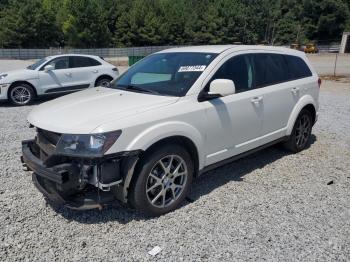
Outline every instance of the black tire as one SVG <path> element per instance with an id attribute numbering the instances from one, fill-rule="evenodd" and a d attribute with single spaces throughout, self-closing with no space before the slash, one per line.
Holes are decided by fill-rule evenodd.
<path id="1" fill-rule="evenodd" d="M 288 140 L 284 143 L 285 148 L 295 153 L 299 152 L 307 148 L 310 142 L 311 132 L 312 132 L 313 120 L 312 114 L 307 110 L 303 109 L 298 116 L 296 120 L 291 134 Z"/>
<path id="2" fill-rule="evenodd" d="M 107 77 L 102 77 L 98 79 L 95 84 L 95 87 L 101 86 L 103 87 L 107 87 L 112 80 L 111 78 Z"/>
<path id="3" fill-rule="evenodd" d="M 188 152 L 183 147 L 173 144 L 168 144 L 157 148 L 149 152 L 142 158 L 136 170 L 134 178 L 131 185 L 128 198 L 130 203 L 135 209 L 140 210 L 145 214 L 149 216 L 159 216 L 174 210 L 179 207 L 184 200 L 189 191 L 192 182 L 194 170 L 193 162 Z M 170 170 L 167 177 L 164 167 L 166 166 Z M 184 181 L 181 188 L 175 188 L 181 184 L 181 181 Z M 174 171 L 178 166 L 180 173 Z M 185 174 L 187 169 L 187 175 L 178 175 L 182 173 Z M 180 164 L 181 160 L 182 159 L 185 165 Z M 158 195 L 162 195 L 157 199 L 156 199 Z M 163 166 L 160 163 L 162 160 Z M 181 191 L 176 191 L 178 189 Z"/>
<path id="4" fill-rule="evenodd" d="M 35 96 L 35 92 L 32 87 L 28 84 L 24 83 L 18 83 L 20 84 L 13 85 L 9 90 L 8 95 L 8 99 L 13 105 L 20 106 L 24 106 L 30 104 L 34 100 Z"/>

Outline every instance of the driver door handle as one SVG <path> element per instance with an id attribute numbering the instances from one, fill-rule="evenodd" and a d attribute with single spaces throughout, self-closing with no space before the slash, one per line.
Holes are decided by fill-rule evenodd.
<path id="1" fill-rule="evenodd" d="M 91 72 L 95 73 L 98 73 L 98 70 L 94 70 Z"/>
<path id="2" fill-rule="evenodd" d="M 69 72 L 64 74 L 67 75 L 65 76 L 71 77 L 72 75 L 73 74 Z"/>

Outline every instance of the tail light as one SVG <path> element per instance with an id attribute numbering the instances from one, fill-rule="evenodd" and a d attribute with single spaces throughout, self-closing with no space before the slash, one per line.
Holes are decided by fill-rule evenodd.
<path id="1" fill-rule="evenodd" d="M 321 78 L 318 79 L 318 83 L 319 89 L 321 86 L 322 81 Z"/>

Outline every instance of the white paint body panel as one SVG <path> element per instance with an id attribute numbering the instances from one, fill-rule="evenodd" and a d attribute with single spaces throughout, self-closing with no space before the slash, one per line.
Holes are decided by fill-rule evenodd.
<path id="1" fill-rule="evenodd" d="M 105 88 L 94 88 L 63 97 L 43 104 L 35 108 L 28 117 L 28 121 L 35 126 L 52 131 L 62 133 L 97 133 L 118 130 L 122 130 L 122 134 L 106 154 L 132 150 L 147 150 L 151 145 L 164 138 L 175 136 L 183 136 L 189 138 L 197 147 L 199 162 L 199 170 L 209 165 L 255 148 L 290 134 L 296 118 L 302 108 L 308 104 L 312 104 L 318 112 L 318 77 L 303 53 L 289 49 L 258 46 L 209 46 L 207 47 L 189 47 L 166 50 L 161 52 L 215 52 L 219 54 L 204 71 L 184 97 L 169 97 L 116 90 Z M 198 95 L 218 68 L 228 59 L 239 54 L 255 53 L 270 52 L 298 56 L 305 60 L 313 74 L 311 77 L 230 95 L 225 97 L 203 102 L 198 102 Z M 300 90 L 296 92 L 291 91 L 296 86 Z M 256 102 L 251 101 L 256 97 L 260 99 Z"/>
<path id="2" fill-rule="evenodd" d="M 88 57 L 98 61 L 102 65 L 88 67 L 72 68 L 48 71 L 48 72 L 41 70 L 41 66 L 34 70 L 24 69 L 5 72 L 1 72 L 1 74 L 7 74 L 7 76 L 0 80 L 1 91 L 0 94 L 0 100 L 6 100 L 8 97 L 8 88 L 14 83 L 19 81 L 31 84 L 35 89 L 37 95 L 41 95 L 46 94 L 51 88 L 62 88 L 82 85 L 86 85 L 88 87 L 94 87 L 96 81 L 99 76 L 106 75 L 114 79 L 120 74 L 116 71 L 111 70 L 116 67 L 96 56 L 84 55 L 64 54 L 66 55 L 60 55 L 47 57 L 47 63 L 58 57 L 75 56 Z M 54 92 L 49 92 L 50 94 L 64 92 L 59 90 Z"/>

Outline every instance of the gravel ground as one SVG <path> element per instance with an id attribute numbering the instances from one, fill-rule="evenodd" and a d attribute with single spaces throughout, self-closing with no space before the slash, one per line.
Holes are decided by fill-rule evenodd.
<path id="1" fill-rule="evenodd" d="M 33 61 L 27 60 L 1 60 L 0 58 L 0 73 L 3 72 L 11 71 L 12 70 L 23 69 L 33 63 Z"/>
<path id="2" fill-rule="evenodd" d="M 21 169 L 20 158 L 20 140 L 32 138 L 34 134 L 26 122 L 26 115 L 36 105 L 14 108 L 7 104 L 0 104 L 0 261 L 34 260 L 43 261 L 56 260 L 175 261 L 212 261 L 216 260 L 233 261 L 239 260 L 308 261 L 350 261 L 350 84 L 326 81 L 321 88 L 321 108 L 319 120 L 314 129 L 311 147 L 303 152 L 293 155 L 276 146 L 208 173 L 195 182 L 188 202 L 176 211 L 158 218 L 148 219 L 133 211 L 118 206 L 100 211 L 77 212 L 65 209 L 54 210 L 45 204 L 42 196 L 34 187 L 28 174 Z M 158 244 L 163 250 L 154 258 L 146 253 Z"/>

